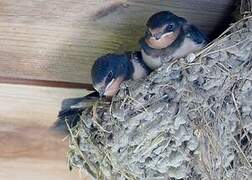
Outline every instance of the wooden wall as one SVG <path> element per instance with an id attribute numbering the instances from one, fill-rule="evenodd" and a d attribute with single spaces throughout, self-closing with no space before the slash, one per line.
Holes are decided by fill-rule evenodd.
<path id="1" fill-rule="evenodd" d="M 232 4 L 234 0 L 223 0 L 219 1 L 213 0 L 0 0 L 0 7 L 0 135 L 0 179 L 20 180 L 25 179 L 68 180 L 79 179 L 78 172 L 70 173 L 67 168 L 66 161 L 67 141 L 62 141 L 62 137 L 48 130 L 55 121 L 62 99 L 69 97 L 78 97 L 86 94 L 85 88 L 90 89 L 90 80 L 89 73 L 91 65 L 98 56 L 110 52 L 118 52 L 137 49 L 138 45 L 137 41 L 143 34 L 144 25 L 148 17 L 155 12 L 162 10 L 170 10 L 179 15 L 185 17 L 209 34 L 221 29 L 227 22 L 225 18 L 233 7 Z"/>
<path id="2" fill-rule="evenodd" d="M 211 33 L 228 13 L 232 0 L 222 0 L 220 1 L 210 0 L 112 0 L 0 0 L 0 7 L 0 77 L 7 77 L 28 79 L 62 81 L 84 83 L 90 83 L 89 70 L 92 64 L 97 57 L 105 53 L 117 51 L 135 50 L 138 46 L 137 40 L 143 35 L 144 25 L 148 17 L 155 12 L 162 10 L 170 10 L 194 23 L 207 33 Z"/>
<path id="3" fill-rule="evenodd" d="M 57 112 L 60 107 L 61 100 L 64 98 L 82 96 L 88 92 L 80 89 L 72 89 L 40 87 L 21 85 L 0 84 L 0 150 L 0 180 L 53 180 L 73 180 L 80 179 L 78 171 L 70 172 L 68 169 L 66 157 L 67 154 L 68 140 L 63 141 L 64 136 L 49 130 L 56 120 Z"/>

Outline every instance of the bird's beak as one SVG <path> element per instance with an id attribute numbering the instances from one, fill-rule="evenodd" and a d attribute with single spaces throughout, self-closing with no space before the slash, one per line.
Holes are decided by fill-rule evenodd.
<path id="1" fill-rule="evenodd" d="M 151 37 L 154 38 L 155 40 L 159 40 L 162 36 L 162 34 L 160 33 L 156 34 L 155 34 Z"/>
<path id="2" fill-rule="evenodd" d="M 101 88 L 101 90 L 100 88 L 98 92 L 100 97 L 103 97 L 105 93 L 105 88 Z"/>
<path id="3" fill-rule="evenodd" d="M 145 39 L 145 41 L 148 45 L 149 46 L 152 48 L 157 49 L 161 49 L 165 48 L 169 46 L 176 40 L 177 36 L 177 34 L 173 32 L 167 32 L 167 33 L 160 35 L 162 34 L 157 34 L 152 36 L 151 38 L 147 39 Z"/>
<path id="4" fill-rule="evenodd" d="M 98 87 L 96 86 L 95 88 L 99 94 L 100 98 L 101 97 L 107 96 L 106 97 L 110 96 L 114 96 L 118 91 L 123 80 L 122 78 L 116 78 L 118 79 L 114 79 L 111 81 L 110 81 L 105 87 L 103 83 L 103 86 L 98 86 Z"/>
<path id="5" fill-rule="evenodd" d="M 145 37 L 145 38 L 149 39 L 158 40 L 162 37 L 162 33 L 161 28 L 158 28 L 154 30 L 150 29 L 146 30 Z"/>
<path id="6" fill-rule="evenodd" d="M 106 96 L 105 95 L 106 91 L 110 88 L 111 85 L 113 85 L 114 79 L 108 84 L 106 85 L 108 86 L 103 86 L 98 90 L 100 97 Z"/>

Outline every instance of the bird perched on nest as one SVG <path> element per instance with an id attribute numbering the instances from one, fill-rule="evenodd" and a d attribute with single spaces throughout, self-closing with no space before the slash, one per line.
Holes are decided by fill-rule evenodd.
<path id="1" fill-rule="evenodd" d="M 57 130 L 62 131 L 66 131 L 66 127 L 65 120 L 67 119 L 70 127 L 75 126 L 80 119 L 80 115 L 84 108 L 92 106 L 93 103 L 102 97 L 111 97 L 115 95 L 119 90 L 120 86 L 123 82 L 131 79 L 134 80 L 140 79 L 146 77 L 152 70 L 145 64 L 143 60 L 140 52 L 129 52 L 131 53 L 117 54 L 109 54 L 99 57 L 95 62 L 92 67 L 91 72 L 91 77 L 93 86 L 96 91 L 84 97 L 67 99 L 63 100 L 61 109 L 58 115 L 58 119 L 54 126 Z"/>
<path id="2" fill-rule="evenodd" d="M 144 62 L 152 69 L 156 69 L 162 65 L 163 61 L 169 61 L 170 59 L 182 57 L 205 46 L 207 44 L 208 40 L 205 34 L 201 32 L 198 28 L 193 25 L 189 23 L 183 18 L 176 15 L 168 11 L 161 11 L 151 16 L 147 22 L 145 36 L 141 38 L 139 42 L 141 47 L 141 51 L 143 58 Z"/>
<path id="3" fill-rule="evenodd" d="M 113 96 L 118 92 L 121 83 L 130 79 L 135 80 L 140 79 L 145 77 L 151 72 L 150 68 L 146 65 L 142 59 L 141 53 L 139 52 L 134 52 L 132 53 L 127 53 L 118 55 L 116 54 L 108 54 L 97 59 L 94 64 L 91 70 L 92 83 L 94 88 L 99 92 L 100 96 Z"/>

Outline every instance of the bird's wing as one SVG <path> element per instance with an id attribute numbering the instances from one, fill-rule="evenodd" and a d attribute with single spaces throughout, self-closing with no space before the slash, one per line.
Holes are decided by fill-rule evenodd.
<path id="1" fill-rule="evenodd" d="M 66 122 L 64 121 L 68 121 L 67 122 L 71 128 L 75 126 L 80 119 L 81 114 L 84 109 L 85 108 L 90 107 L 100 98 L 98 92 L 94 92 L 90 94 L 89 94 L 86 96 L 78 98 L 74 98 L 64 99 L 62 102 L 61 109 L 58 114 L 58 119 L 55 123 L 53 127 L 54 130 L 65 133 L 67 130 Z"/>
<path id="2" fill-rule="evenodd" d="M 150 74 L 152 70 L 147 66 L 143 59 L 142 55 L 140 51 L 135 51 L 131 52 L 127 52 L 128 59 L 131 61 L 134 61 L 140 64 L 143 69 L 144 69 L 146 74 L 148 75 Z"/>
<path id="3" fill-rule="evenodd" d="M 209 40 L 208 39 L 206 35 L 202 32 L 195 26 L 191 24 L 186 24 L 184 27 L 184 29 L 186 37 L 190 38 L 191 39 L 198 44 L 207 44 Z"/>

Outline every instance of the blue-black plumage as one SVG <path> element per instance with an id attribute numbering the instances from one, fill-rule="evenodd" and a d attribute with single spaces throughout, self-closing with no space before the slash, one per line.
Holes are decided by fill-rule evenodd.
<path id="1" fill-rule="evenodd" d="M 100 98 L 99 93 L 97 92 L 93 92 L 83 97 L 73 98 L 64 99 L 61 104 L 61 109 L 58 113 L 58 119 L 55 123 L 52 129 L 61 132 L 67 132 L 67 129 L 66 122 L 68 123 L 70 127 L 74 127 L 80 119 L 81 114 L 84 109 L 84 108 L 92 106 L 92 104 Z"/>
<path id="2" fill-rule="evenodd" d="M 109 54 L 102 56 L 96 60 L 91 70 L 92 83 L 94 88 L 101 94 L 99 95 L 110 96 L 114 96 L 119 89 L 121 83 L 130 79 L 136 80 L 142 78 L 146 76 L 150 73 L 150 69 L 145 64 L 143 60 L 142 61 L 141 53 L 139 52 L 133 52 L 135 53 L 115 54 Z"/>
<path id="3" fill-rule="evenodd" d="M 195 26 L 187 22 L 187 20 L 181 17 L 177 16 L 169 11 L 162 11 L 155 14 L 150 17 L 146 24 L 146 28 L 145 35 L 139 41 L 144 62 L 152 69 L 155 69 L 161 66 L 163 61 L 167 61 L 171 59 L 176 58 L 182 57 L 190 53 L 200 49 L 206 45 L 208 41 L 208 37 Z"/>
<path id="4" fill-rule="evenodd" d="M 147 76 L 151 71 L 151 70 L 144 62 L 141 55 L 141 52 L 129 52 L 122 54 L 107 54 L 98 58 L 93 65 L 91 71 L 91 77 L 93 86 L 96 91 L 84 97 L 76 98 L 72 98 L 63 100 L 62 104 L 61 109 L 58 114 L 58 119 L 53 128 L 61 132 L 67 132 L 67 128 L 65 122 L 66 120 L 71 128 L 75 126 L 80 119 L 80 116 L 82 112 L 86 107 L 90 107 L 90 105 L 102 97 L 109 97 L 113 96 L 117 93 L 120 88 L 121 83 L 130 79 L 135 80 L 143 78 Z"/>

